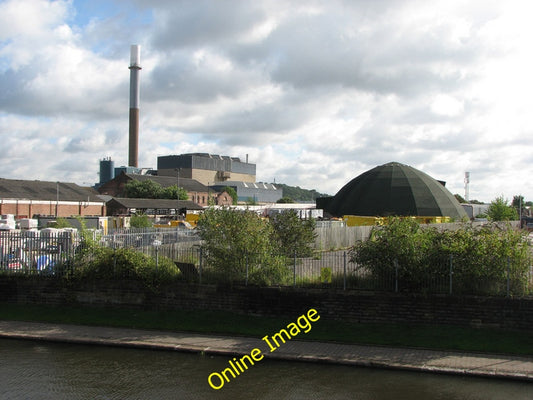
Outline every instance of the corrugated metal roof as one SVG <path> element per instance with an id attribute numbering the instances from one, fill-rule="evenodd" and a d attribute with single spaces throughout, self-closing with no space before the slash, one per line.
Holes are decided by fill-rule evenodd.
<path id="1" fill-rule="evenodd" d="M 94 189 L 90 187 L 83 187 L 73 183 L 32 180 L 20 180 L 0 178 L 0 199 L 7 199 L 47 200 L 46 201 L 59 199 L 61 201 L 92 201 L 99 202 L 103 201 L 98 197 L 98 192 Z"/>
<path id="2" fill-rule="evenodd" d="M 279 190 L 274 185 L 270 183 L 258 182 L 230 181 L 225 181 L 223 182 L 218 182 L 209 186 L 211 187 L 222 188 L 226 186 L 230 187 L 239 188 L 249 188 L 251 187 L 256 189 L 271 190 Z"/>

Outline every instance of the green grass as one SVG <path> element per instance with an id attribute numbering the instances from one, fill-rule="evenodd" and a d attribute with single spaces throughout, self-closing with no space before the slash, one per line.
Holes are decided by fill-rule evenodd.
<path id="1" fill-rule="evenodd" d="M 211 311 L 163 310 L 157 311 L 117 308 L 77 307 L 59 307 L 35 305 L 19 305 L 0 303 L 0 320 L 17 320 L 120 327 L 166 330 L 173 331 L 189 331 L 201 333 L 242 335 L 262 338 L 266 334 L 271 335 L 295 321 L 299 317 L 273 317 L 251 316 L 219 311 Z M 328 341 L 362 344 L 439 349 L 533 355 L 533 334 L 523 331 L 508 331 L 495 329 L 424 325 L 413 326 L 400 324 L 359 324 L 321 318 L 313 323 L 311 331 L 306 334 L 302 331 L 296 339 Z"/>

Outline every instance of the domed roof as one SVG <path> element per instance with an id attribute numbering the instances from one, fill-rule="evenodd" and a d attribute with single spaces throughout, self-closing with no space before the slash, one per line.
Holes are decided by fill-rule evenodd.
<path id="1" fill-rule="evenodd" d="M 328 203 L 325 210 L 334 216 L 340 217 L 344 215 L 375 216 L 446 216 L 457 219 L 468 217 L 462 207 L 453 195 L 439 182 L 423 172 L 409 166 L 394 161 L 374 168 L 358 176 L 345 185 Z"/>

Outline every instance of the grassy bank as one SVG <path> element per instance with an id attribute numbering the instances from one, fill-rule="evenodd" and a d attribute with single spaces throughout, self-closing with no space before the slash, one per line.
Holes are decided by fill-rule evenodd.
<path id="1" fill-rule="evenodd" d="M 270 317 L 248 316 L 226 312 L 173 310 L 157 311 L 111 308 L 69 307 L 60 307 L 33 305 L 19 305 L 0 303 L 0 320 L 19 320 L 136 328 L 220 334 L 229 334 L 262 337 L 267 334 L 271 335 L 297 319 L 298 315 L 291 317 Z M 302 333 L 298 335 L 298 339 L 392 346 L 422 347 L 427 348 L 533 355 L 533 333 L 480 328 L 466 328 L 446 326 L 419 326 L 380 324 L 359 324 L 321 318 L 313 324 L 311 331 L 306 334 Z"/>

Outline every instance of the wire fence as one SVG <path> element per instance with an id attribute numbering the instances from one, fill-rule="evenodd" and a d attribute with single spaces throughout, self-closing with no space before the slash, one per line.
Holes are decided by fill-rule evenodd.
<path id="1" fill-rule="evenodd" d="M 343 290 L 361 290 L 437 294 L 455 294 L 521 296 L 533 294 L 533 268 L 530 260 L 514 260 L 510 258 L 499 260 L 500 266 L 497 274 L 470 274 L 465 271 L 460 259 L 454 259 L 453 255 L 434 261 L 438 264 L 412 273 L 410 267 L 401 265 L 395 260 L 379 269 L 371 271 L 351 261 L 350 252 L 346 250 L 317 252 L 308 257 L 293 256 L 283 258 L 282 272 L 269 281 L 271 285 Z M 156 274 L 164 269 L 158 269 L 164 257 L 171 260 L 180 271 L 172 278 L 194 284 L 217 284 L 231 280 L 231 284 L 256 285 L 254 277 L 263 272 L 268 273 L 266 265 L 253 254 L 244 254 L 238 259 L 233 261 L 231 278 L 210 262 L 210 258 L 202 248 L 196 234 L 188 230 L 164 228 L 160 229 L 140 230 L 132 233 L 118 232 L 108 235 L 95 234 L 93 238 L 99 246 L 116 250 L 127 248 L 146 254 L 155 259 Z M 84 242 L 76 231 L 42 232 L 38 235 L 29 232 L 0 232 L 0 275 L 27 275 L 63 278 L 72 276 L 80 266 L 77 257 L 86 250 Z M 115 279 L 126 278 L 122 269 L 112 275 Z M 519 268 L 517 264 L 527 262 L 527 269 Z M 116 259 L 109 263 L 109 269 L 116 263 Z"/>

